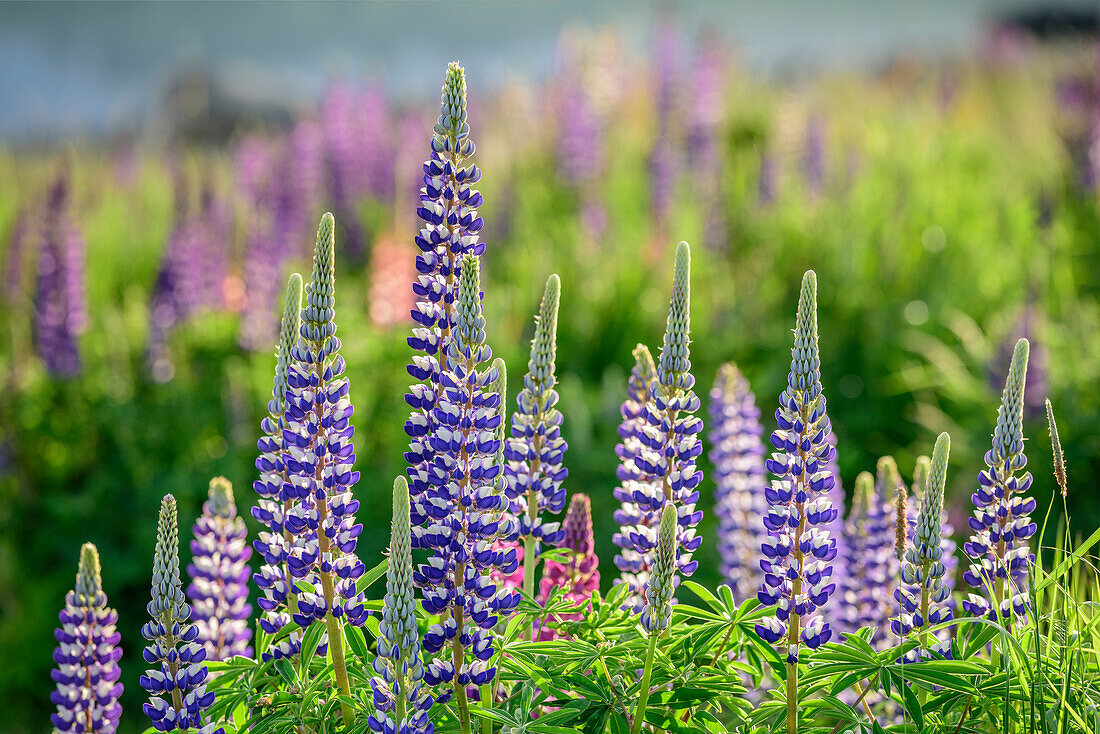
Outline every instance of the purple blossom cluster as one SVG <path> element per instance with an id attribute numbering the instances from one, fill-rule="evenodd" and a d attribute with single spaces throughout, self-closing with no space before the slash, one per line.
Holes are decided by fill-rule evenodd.
<path id="1" fill-rule="evenodd" d="M 826 604 L 837 587 L 832 580 L 832 562 L 837 554 L 835 538 L 830 538 L 827 528 L 838 512 L 827 496 L 836 480 L 828 467 L 836 452 L 826 439 L 830 429 L 820 377 L 816 304 L 816 274 L 808 270 L 803 279 L 797 315 L 791 369 L 775 415 L 778 427 L 770 439 L 776 450 L 766 462 L 767 470 L 777 478 L 764 493 L 769 507 L 762 521 L 769 535 L 762 543 L 764 582 L 757 596 L 762 604 L 776 611 L 755 626 L 762 639 L 774 644 L 786 637 L 786 659 L 789 666 L 798 665 L 800 643 L 813 649 L 830 640 L 832 628 L 817 611 Z"/>
<path id="2" fill-rule="evenodd" d="M 247 543 L 247 528 L 237 512 L 230 483 L 223 476 L 210 480 L 208 499 L 203 505 L 203 512 L 195 524 L 191 543 L 192 563 L 186 568 L 191 581 L 186 591 L 194 612 L 194 623 L 198 631 L 197 640 L 205 647 L 209 661 L 223 661 L 239 655 L 247 657 L 252 656 L 250 620 L 252 607 L 248 602 L 249 561 L 253 550 Z"/>
<path id="3" fill-rule="evenodd" d="M 287 564 L 294 581 L 320 580 L 320 589 L 299 592 L 293 618 L 303 629 L 315 621 L 346 620 L 355 627 L 363 624 L 367 616 L 363 594 L 355 587 L 366 568 L 356 555 L 357 538 L 363 530 L 354 517 L 360 503 L 351 495 L 360 473 L 354 469 L 353 427 L 350 420 L 354 410 L 349 398 L 350 382 L 344 374 L 346 363 L 339 353 L 341 345 L 335 320 L 335 227 L 333 215 L 325 213 L 319 225 L 311 279 L 305 290 L 299 338 L 292 350 L 287 382 L 286 407 L 282 435 L 286 442 L 285 462 L 288 488 L 296 503 L 284 517 L 284 528 L 294 537 Z"/>
<path id="4" fill-rule="evenodd" d="M 737 600 L 749 598 L 760 588 L 763 578 L 758 562 L 759 550 L 765 531 L 760 520 L 767 509 L 764 492 L 767 485 L 759 410 L 747 380 L 734 364 L 728 363 L 720 368 L 710 394 L 708 438 L 711 446 L 708 456 L 714 468 L 715 494 L 715 512 L 718 521 L 717 540 L 722 576 Z"/>
<path id="5" fill-rule="evenodd" d="M 632 456 L 638 479 L 632 483 L 629 500 L 636 509 L 636 517 L 625 517 L 628 511 L 624 502 L 623 519 L 636 521 L 621 528 L 621 542 L 628 542 L 637 555 L 646 558 L 645 569 L 631 570 L 637 577 L 638 570 L 651 571 L 657 540 L 659 516 L 665 504 L 672 504 L 677 510 L 675 571 L 686 576 L 692 575 L 699 563 L 691 558 L 703 539 L 694 532 L 703 514 L 695 508 L 699 495 L 698 487 L 702 480 L 702 472 L 696 468 L 695 461 L 703 451 L 699 435 L 704 425 L 694 414 L 701 404 L 693 389 L 689 348 L 690 318 L 690 247 L 682 241 L 676 251 L 672 293 L 664 339 L 654 379 L 634 431 L 638 452 Z M 679 577 L 675 572 L 670 580 L 673 590 L 679 584 Z M 632 594 L 640 594 L 642 587 L 632 587 Z M 651 573 L 646 580 L 652 581 Z"/>
<path id="6" fill-rule="evenodd" d="M 56 667 L 51 673 L 57 689 L 49 696 L 56 709 L 50 720 L 56 732 L 78 734 L 114 734 L 122 711 L 118 700 L 123 690 L 118 662 L 123 651 L 118 646 L 121 636 L 116 630 L 117 612 L 107 606 L 107 599 L 102 590 L 99 556 L 96 547 L 89 542 L 82 546 L 75 586 L 66 596 L 65 606 L 59 615 L 61 626 L 54 631 L 57 644 L 53 657 Z"/>
<path id="7" fill-rule="evenodd" d="M 84 331 L 87 321 L 85 289 L 85 242 L 72 214 L 71 194 L 68 175 L 63 171 L 53 182 L 41 215 L 34 307 L 33 335 L 35 352 L 52 375 L 63 378 L 74 378 L 82 369 L 76 338 Z"/>
<path id="8" fill-rule="evenodd" d="M 1028 569 L 1036 560 L 1028 542 L 1038 528 L 1030 516 L 1036 506 L 1035 499 L 1025 496 L 1032 483 L 1032 474 L 1025 470 L 1027 459 L 1024 453 L 1023 420 L 1025 385 L 1030 343 L 1021 338 L 1016 345 L 997 416 L 992 447 L 984 456 L 987 468 L 978 473 L 979 487 L 972 496 L 975 509 L 969 523 L 972 534 L 963 549 L 971 562 L 963 578 L 976 591 L 963 600 L 963 607 L 971 615 L 984 616 L 1011 624 L 1013 617 L 1026 616 L 1029 605 L 1026 586 Z"/>

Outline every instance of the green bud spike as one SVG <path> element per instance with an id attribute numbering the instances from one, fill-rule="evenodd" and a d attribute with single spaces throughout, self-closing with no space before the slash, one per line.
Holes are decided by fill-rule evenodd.
<path id="1" fill-rule="evenodd" d="M 913 475 L 913 492 L 914 496 L 919 497 L 923 503 L 927 490 L 928 477 L 931 463 L 929 457 L 922 455 L 917 458 L 915 463 Z"/>
<path id="2" fill-rule="evenodd" d="M 101 569 L 97 547 L 91 543 L 82 544 L 74 590 L 78 601 L 81 606 L 100 606 L 106 602 L 102 594 Z"/>
<path id="3" fill-rule="evenodd" d="M 853 508 L 853 512 L 857 518 L 865 518 L 873 501 L 874 493 L 875 480 L 870 472 L 862 471 L 856 478 L 854 487 Z"/>
<path id="4" fill-rule="evenodd" d="M 892 489 L 895 494 L 901 485 L 900 474 L 893 456 L 883 456 L 878 460 L 876 473 L 877 479 L 877 486 L 880 496 L 883 501 L 891 501 L 895 495 L 890 494 Z"/>
<path id="5" fill-rule="evenodd" d="M 1053 466 L 1054 474 L 1063 498 L 1067 497 L 1068 489 L 1064 455 L 1060 441 L 1058 430 L 1050 400 L 1046 398 L 1045 406 L 1052 447 Z"/>
<path id="6" fill-rule="evenodd" d="M 685 242 L 680 242 L 676 249 L 672 292 L 663 343 L 659 359 L 658 378 L 662 386 L 669 389 L 691 389 L 693 382 L 690 373 L 691 368 L 689 344 L 690 339 L 690 246 Z"/>
<path id="7" fill-rule="evenodd" d="M 657 373 L 655 363 L 649 348 L 643 344 L 638 343 L 632 352 L 635 362 L 635 372 L 642 382 L 647 386 L 655 380 Z"/>
<path id="8" fill-rule="evenodd" d="M 155 617 L 165 614 L 172 618 L 179 613 L 186 601 L 182 589 L 180 574 L 177 507 L 174 495 L 166 494 L 162 500 L 159 514 L 157 536 L 155 548 L 151 592 L 150 614 Z"/>
<path id="9" fill-rule="evenodd" d="M 675 506 L 670 502 L 666 502 L 662 511 L 654 563 L 646 591 L 646 606 L 641 621 L 650 633 L 661 632 L 668 627 L 671 610 L 671 599 L 676 556 L 678 516 Z"/>
<path id="10" fill-rule="evenodd" d="M 538 395 L 553 388 L 556 382 L 555 371 L 556 337 L 560 291 L 560 278 L 555 274 L 551 274 L 547 280 L 535 324 L 535 333 L 531 343 L 530 358 L 528 366 L 528 379 L 530 383 L 527 388 Z"/>
<path id="11" fill-rule="evenodd" d="M 468 153 L 464 145 L 462 150 L 457 150 L 459 141 L 466 139 L 470 130 L 467 120 L 467 88 L 464 68 L 456 60 L 448 65 L 441 93 L 440 115 L 434 127 L 433 146 L 437 153 L 449 149 L 464 155 Z"/>
<path id="12" fill-rule="evenodd" d="M 796 319 L 795 334 L 789 385 L 791 389 L 807 393 L 807 400 L 814 400 L 822 391 L 820 380 L 820 359 L 818 341 L 817 302 L 817 284 L 816 275 L 813 270 L 808 270 L 803 276 Z"/>
<path id="13" fill-rule="evenodd" d="M 335 224 L 332 213 L 324 213 L 318 227 L 311 279 L 305 290 L 305 306 L 302 312 L 302 322 L 301 333 L 304 338 L 322 347 L 327 347 L 329 339 L 336 333 L 335 316 Z"/>
<path id="14" fill-rule="evenodd" d="M 283 314 L 281 319 L 280 336 L 276 355 L 277 359 L 274 382 L 274 392 L 278 401 L 278 415 L 281 419 L 285 411 L 285 407 L 289 366 L 292 360 L 291 352 L 298 338 L 301 321 L 301 305 L 303 282 L 300 274 L 292 273 L 289 277 L 285 293 Z"/>
<path id="15" fill-rule="evenodd" d="M 1016 343 L 999 410 L 993 440 L 993 450 L 995 455 L 1003 459 L 1023 453 L 1024 448 L 1023 425 L 1024 395 L 1029 349 L 1028 339 L 1022 338 Z"/>
<path id="16" fill-rule="evenodd" d="M 229 519 L 236 515 L 236 510 L 232 485 L 225 477 L 219 476 L 211 479 L 209 483 L 208 495 L 211 506 L 212 514 L 218 517 Z"/>
<path id="17" fill-rule="evenodd" d="M 457 339 L 460 350 L 475 349 L 484 345 L 486 340 L 485 327 L 485 320 L 482 314 L 479 258 L 468 253 L 462 256 L 456 307 Z"/>

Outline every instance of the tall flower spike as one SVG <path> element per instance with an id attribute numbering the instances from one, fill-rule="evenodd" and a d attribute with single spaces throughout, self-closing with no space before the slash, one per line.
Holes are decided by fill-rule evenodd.
<path id="1" fill-rule="evenodd" d="M 52 184 L 42 216 L 41 244 L 38 252 L 33 335 L 35 351 L 51 375 L 69 379 L 80 373 L 81 363 L 76 339 L 84 330 L 87 318 L 85 299 L 85 242 L 72 217 L 69 181 L 64 171 Z"/>
<path id="2" fill-rule="evenodd" d="M 209 484 L 208 500 L 203 504 L 203 513 L 195 523 L 191 548 L 193 561 L 187 569 L 191 582 L 186 592 L 193 607 L 199 642 L 205 647 L 208 660 L 223 661 L 238 655 L 251 657 L 252 649 L 249 644 L 252 634 L 249 622 L 252 608 L 248 601 L 249 560 L 253 549 L 247 545 L 247 529 L 242 518 L 238 515 L 231 483 L 223 477 L 214 477 Z"/>
<path id="3" fill-rule="evenodd" d="M 305 305 L 301 313 L 300 337 L 291 351 L 283 435 L 287 443 L 285 458 L 289 488 L 298 504 L 285 516 L 285 526 L 295 538 L 287 564 L 294 580 L 320 579 L 319 590 L 299 593 L 294 620 L 304 629 L 314 620 L 343 619 L 356 626 L 363 624 L 367 616 L 362 593 L 356 593 L 356 583 L 366 569 L 356 554 L 357 539 L 363 527 L 354 520 L 359 503 L 350 492 L 360 476 L 354 469 L 353 427 L 349 421 L 354 409 L 349 398 L 349 379 L 343 375 L 347 364 L 339 353 L 341 345 L 335 321 L 334 220 L 331 214 L 325 214 L 319 226 L 310 284 L 305 288 Z"/>
<path id="4" fill-rule="evenodd" d="M 759 587 L 763 580 L 758 561 L 759 549 L 765 533 L 760 520 L 767 508 L 763 493 L 766 485 L 760 414 L 747 380 L 733 363 L 727 363 L 720 368 L 710 395 L 708 436 L 711 446 L 708 454 L 714 468 L 715 486 L 715 511 L 718 521 L 717 542 L 722 575 L 737 600 L 748 599 Z"/>
<path id="5" fill-rule="evenodd" d="M 876 596 L 876 591 L 881 592 L 881 587 L 870 585 L 870 579 L 877 579 L 876 571 L 881 554 L 872 546 L 875 499 L 874 477 L 864 470 L 856 478 L 851 509 L 843 530 L 844 541 L 842 558 L 846 567 L 846 573 L 838 586 L 840 631 L 846 634 L 876 623 L 879 601 Z"/>
<path id="6" fill-rule="evenodd" d="M 775 414 L 778 428 L 770 438 L 776 450 L 765 464 L 776 479 L 765 492 L 769 508 L 762 521 L 769 535 L 762 543 L 764 582 L 757 596 L 763 605 L 775 608 L 775 616 L 765 618 L 755 629 L 765 641 L 776 643 L 786 637 L 789 687 L 797 669 L 799 644 L 816 648 L 831 638 L 831 626 L 817 613 L 835 591 L 831 566 L 836 554 L 836 539 L 830 537 L 826 527 L 838 513 L 827 497 L 836 480 L 827 468 L 836 450 L 826 441 L 830 426 L 821 384 L 816 305 L 816 273 L 808 270 L 802 281 L 788 384 L 779 399 L 780 405 Z"/>
<path id="7" fill-rule="evenodd" d="M 950 595 L 954 592 L 955 580 L 958 571 L 957 544 L 954 538 L 954 526 L 950 523 L 948 510 L 944 507 L 941 514 L 941 535 L 942 561 L 946 568 L 942 581 L 949 593 L 947 603 L 952 609 L 956 609 L 956 600 Z M 915 462 L 913 477 L 913 492 L 911 496 L 918 497 L 923 505 L 924 498 L 927 493 L 931 462 L 929 456 L 919 456 Z M 911 534 L 915 534 L 915 524 L 911 522 Z"/>
<path id="8" fill-rule="evenodd" d="M 465 254 L 462 261 L 453 341 L 449 345 L 445 370 L 440 375 L 441 390 L 431 419 L 436 428 L 431 438 L 433 461 L 429 474 L 431 487 L 423 496 L 423 507 L 432 514 L 420 531 L 421 546 L 432 550 L 432 557 L 413 573 L 414 583 L 424 591 L 422 605 L 427 613 L 442 617 L 424 635 L 424 650 L 436 657 L 428 664 L 424 680 L 430 685 L 451 684 L 458 701 L 460 720 L 468 721 L 466 686 L 480 686 L 492 681 L 496 669 L 489 663 L 494 652 L 492 630 L 501 615 L 512 612 L 521 597 L 514 589 L 497 589 L 489 576 L 494 568 L 508 575 L 517 565 L 514 551 L 494 548 L 494 540 L 515 534 L 515 523 L 506 515 L 507 505 L 500 481 L 499 450 L 500 394 L 492 388 L 499 385 L 497 367 L 483 368 L 493 355 L 486 344 L 485 321 L 482 314 L 479 266 L 476 255 Z"/>
<path id="9" fill-rule="evenodd" d="M 979 593 L 969 595 L 963 602 L 964 609 L 971 615 L 1011 621 L 1012 615 L 1025 616 L 1028 604 L 1025 586 L 1029 567 L 1034 563 L 1035 555 L 1030 551 L 1029 540 L 1038 528 L 1030 517 L 1036 506 L 1035 500 L 1025 496 L 1032 483 L 1032 475 L 1023 469 L 1028 462 L 1024 453 L 1023 420 L 1025 379 L 1029 350 L 1028 340 L 1020 339 L 1016 345 L 1001 401 L 991 448 L 983 457 L 988 468 L 978 473 L 979 489 L 971 496 L 976 509 L 968 522 L 973 533 L 963 548 L 972 561 L 963 579 Z"/>
<path id="10" fill-rule="evenodd" d="M 252 485 L 260 499 L 252 509 L 252 516 L 265 527 L 254 542 L 254 547 L 264 561 L 260 571 L 252 576 L 262 595 L 256 602 L 263 612 L 257 624 L 266 634 L 274 636 L 291 621 L 291 614 L 297 604 L 297 595 L 289 561 L 295 537 L 286 525 L 286 518 L 294 513 L 301 502 L 297 488 L 288 481 L 286 460 L 287 442 L 284 434 L 291 353 L 298 337 L 301 321 L 302 277 L 295 272 L 288 280 L 277 350 L 272 396 L 268 404 L 268 413 L 261 423 L 262 436 L 257 444 L 260 452 L 255 464 L 260 476 Z M 260 653 L 264 660 L 287 657 L 297 653 L 300 647 L 301 633 L 296 631 Z M 316 588 L 318 582 L 315 576 L 308 576 L 309 582 Z"/>
<path id="11" fill-rule="evenodd" d="M 499 538 L 492 544 L 495 550 L 504 552 L 509 559 L 514 551 L 518 564 L 508 573 L 501 572 L 500 567 L 493 568 L 490 573 L 491 582 L 503 588 L 522 589 L 524 570 L 522 564 L 525 549 L 515 540 Z M 506 469 L 504 454 L 506 442 L 505 431 L 507 423 L 502 417 L 508 403 L 506 366 L 503 360 L 498 357 L 493 359 L 492 368 L 496 371 L 497 380 L 490 384 L 488 390 L 500 396 L 500 411 L 502 418 L 498 425 L 495 436 L 499 446 L 496 464 Z M 507 497 L 507 481 L 506 470 L 502 470 L 497 479 L 500 489 Z"/>
<path id="12" fill-rule="evenodd" d="M 553 588 L 558 587 L 563 589 L 565 599 L 576 606 L 587 605 L 593 594 L 598 592 L 600 579 L 599 561 L 594 551 L 594 538 L 592 524 L 590 499 L 586 494 L 578 493 L 573 495 L 563 525 L 563 539 L 560 546 L 569 552 L 566 562 L 548 561 L 540 586 L 540 601 L 546 602 Z M 553 629 L 546 627 L 540 630 L 539 639 L 544 640 L 557 639 L 560 635 Z M 584 617 L 582 612 L 557 615 L 556 621 L 578 621 Z"/>
<path id="13" fill-rule="evenodd" d="M 568 473 L 562 464 L 567 446 L 561 435 L 562 414 L 557 410 L 558 394 L 554 388 L 556 383 L 555 368 L 556 338 L 560 283 L 558 276 L 553 274 L 547 280 L 536 321 L 524 387 L 517 396 L 518 409 L 512 416 L 511 438 L 505 444 L 507 492 L 512 512 L 518 521 L 518 539 L 522 539 L 524 548 L 524 590 L 529 596 L 534 594 L 535 569 L 541 544 L 557 545 L 563 536 L 558 522 L 544 522 L 543 514 L 559 514 L 564 509 L 566 493 L 562 483 Z"/>
<path id="14" fill-rule="evenodd" d="M 118 646 L 120 634 L 116 631 L 117 611 L 107 607 L 107 599 L 102 590 L 99 556 L 96 547 L 86 542 L 81 549 L 75 587 L 66 595 L 65 606 L 59 616 L 62 625 L 54 631 L 58 644 L 54 652 L 54 661 L 57 666 L 51 675 L 58 688 L 49 696 L 57 711 L 49 717 L 56 732 L 79 734 L 114 734 L 122 711 L 118 700 L 123 690 L 118 662 L 123 652 Z"/>
<path id="15" fill-rule="evenodd" d="M 662 632 L 668 628 L 671 612 L 675 565 L 678 548 L 676 538 L 678 525 L 676 507 L 671 503 L 666 503 L 662 511 L 652 573 L 646 585 L 646 605 L 641 616 L 641 624 L 652 634 Z"/>
<path id="16" fill-rule="evenodd" d="M 933 644 L 929 641 L 926 629 L 951 619 L 951 610 L 946 604 L 950 592 L 943 579 L 947 569 L 943 562 L 942 523 L 944 489 L 951 440 L 947 433 L 941 433 L 936 442 L 919 513 L 913 545 L 906 551 L 901 571 L 901 583 L 893 594 L 900 605 L 900 615 L 891 624 L 896 635 L 919 634 L 920 646 L 907 654 L 906 661 L 915 661 L 932 653 L 947 655 L 949 651 L 949 638 L 943 635 Z"/>
<path id="17" fill-rule="evenodd" d="M 621 549 L 613 561 L 622 574 L 615 584 L 626 583 L 631 591 L 624 606 L 640 614 L 645 603 L 644 590 L 649 576 L 651 560 L 646 553 L 638 550 L 630 537 L 639 528 L 650 528 L 656 534 L 656 518 L 650 510 L 648 501 L 643 504 L 634 499 L 637 493 L 646 498 L 657 496 L 657 490 L 654 480 L 639 469 L 636 463 L 644 448 L 639 436 L 645 423 L 645 406 L 649 402 L 656 377 L 656 367 L 649 348 L 639 343 L 632 352 L 635 361 L 627 385 L 627 396 L 621 408 L 622 421 L 618 430 L 621 441 L 615 449 L 620 462 L 616 472 L 620 485 L 614 489 L 614 496 L 622 505 L 613 515 L 621 530 L 613 535 L 613 543 Z"/>
<path id="18" fill-rule="evenodd" d="M 686 242 L 681 242 L 676 250 L 673 286 L 664 339 L 656 372 L 643 413 L 643 423 L 634 431 L 642 450 L 633 460 L 643 479 L 635 485 L 632 497 L 645 521 L 623 530 L 637 552 L 649 556 L 654 550 L 657 542 L 656 529 L 659 514 L 666 503 L 672 503 L 678 511 L 677 572 L 689 577 L 699 565 L 691 557 L 703 539 L 694 532 L 703 512 L 695 510 L 702 474 L 694 463 L 703 450 L 699 435 L 703 428 L 702 420 L 692 414 L 699 410 L 700 402 L 693 390 L 694 384 L 689 356 L 690 250 Z M 677 574 L 672 577 L 673 589 L 680 582 Z"/>
<path id="19" fill-rule="evenodd" d="M 481 194 L 471 187 L 481 179 L 481 170 L 469 160 L 475 152 L 466 115 L 466 73 L 458 63 L 450 63 L 442 90 L 440 114 L 432 134 L 430 158 L 423 165 L 423 181 L 417 213 L 423 224 L 414 241 L 420 252 L 416 258 L 417 279 L 412 288 L 419 300 L 411 313 L 415 325 L 407 342 L 415 352 L 407 371 L 418 382 L 410 387 L 404 399 L 413 408 L 404 428 L 410 438 L 409 451 L 405 454 L 411 499 L 414 548 L 429 547 L 422 544 L 423 528 L 427 526 L 434 510 L 424 496 L 432 486 L 434 412 L 441 389 L 440 378 L 454 335 L 456 320 L 454 311 L 460 272 L 460 259 L 463 254 L 482 255 L 486 246 L 478 239 L 484 223 L 476 209 L 483 203 Z"/>
<path id="20" fill-rule="evenodd" d="M 180 579 L 177 512 L 175 498 L 168 493 L 161 502 L 153 569 L 151 599 L 146 608 L 151 619 L 142 627 L 142 636 L 151 643 L 144 651 L 145 662 L 159 667 L 147 670 L 140 678 L 141 685 L 150 695 L 150 701 L 143 705 L 143 711 L 151 719 L 154 729 L 161 732 L 197 730 L 201 734 L 210 734 L 215 731 L 215 724 L 203 724 L 205 711 L 214 703 L 214 691 L 207 692 L 205 683 L 208 673 L 205 648 L 196 641 L 200 630 L 190 623 L 191 609 L 185 599 Z"/>
<path id="21" fill-rule="evenodd" d="M 420 655 L 419 633 L 417 628 L 411 547 L 410 505 L 407 481 L 403 476 L 394 481 L 389 559 L 382 617 L 379 626 L 378 653 L 373 662 L 375 676 L 371 681 L 376 712 L 367 719 L 371 729 L 382 734 L 432 734 L 434 727 L 427 717 L 434 700 L 422 690 L 424 671 Z"/>

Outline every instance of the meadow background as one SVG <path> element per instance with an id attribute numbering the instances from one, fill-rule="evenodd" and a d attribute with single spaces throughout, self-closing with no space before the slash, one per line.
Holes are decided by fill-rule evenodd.
<path id="1" fill-rule="evenodd" d="M 733 360 L 749 378 L 768 427 L 790 363 L 790 336 L 801 273 L 818 271 L 822 371 L 846 486 L 884 454 L 894 454 L 905 478 L 942 430 L 955 442 L 946 505 L 955 528 L 963 531 L 1013 342 L 1022 335 L 1032 340 L 1027 432 L 1032 473 L 1048 478 L 1052 469 L 1041 400 L 1049 395 L 1060 421 L 1075 529 L 1086 535 L 1100 524 L 1100 304 L 1100 52 L 1087 34 L 1042 38 L 1009 24 L 986 26 L 962 48 L 842 65 L 755 66 L 738 54 L 738 39 L 688 11 L 654 11 L 646 28 L 601 22 L 553 30 L 552 57 L 518 78 L 485 61 L 468 65 L 470 120 L 482 170 L 485 305 L 490 345 L 508 362 L 511 386 L 521 385 L 534 312 L 548 273 L 562 276 L 557 358 L 570 490 L 590 494 L 605 590 L 617 574 L 611 561 L 618 412 L 636 343 L 659 347 L 676 241 L 693 244 L 692 358 L 701 396 L 722 362 Z M 130 640 L 142 622 L 160 496 L 176 494 L 185 537 L 214 474 L 232 480 L 242 511 L 251 505 L 258 426 L 270 395 L 273 334 L 265 331 L 288 272 L 307 272 L 312 230 L 324 210 L 338 216 L 337 312 L 354 400 L 363 558 L 370 566 L 386 546 L 392 478 L 403 471 L 407 337 L 413 272 L 416 189 L 444 64 L 463 49 L 452 39 L 423 74 L 396 63 L 376 75 L 356 71 L 328 77 L 318 98 L 274 108 L 234 96 L 216 75 L 189 67 L 170 83 L 155 124 L 93 122 L 83 134 L 7 121 L 0 151 L 0 604 L 0 686 L 8 699 L 0 731 L 40 731 L 49 711 L 52 632 L 82 541 L 96 542 L 102 555 L 105 590 Z M 50 374 L 37 347 L 41 223 L 47 215 L 47 191 L 61 177 L 72 193 L 71 219 L 82 235 L 87 314 L 77 375 Z M 718 582 L 709 481 L 703 481 L 699 581 Z M 140 651 L 131 640 L 123 660 L 127 710 L 139 708 Z M 178 291 L 202 282 L 201 303 L 160 319 L 156 306 L 197 296 Z M 187 271 L 195 279 L 182 286 L 165 275 Z M 495 61 L 506 64 L 512 45 L 501 42 Z M 226 216 L 220 231 L 209 219 L 215 210 Z M 1051 498 L 1038 491 L 1039 518 Z M 180 246 L 181 231 L 201 240 Z"/>

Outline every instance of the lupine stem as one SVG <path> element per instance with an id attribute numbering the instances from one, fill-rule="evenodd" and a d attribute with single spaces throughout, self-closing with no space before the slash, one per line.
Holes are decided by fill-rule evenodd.
<path id="1" fill-rule="evenodd" d="M 631 734 L 640 734 L 648 702 L 651 677 L 657 642 L 660 632 L 651 633 L 642 679 L 639 702 L 635 714 Z"/>

